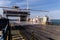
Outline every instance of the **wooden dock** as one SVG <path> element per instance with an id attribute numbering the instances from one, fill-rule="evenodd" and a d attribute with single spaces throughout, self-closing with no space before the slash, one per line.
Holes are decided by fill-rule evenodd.
<path id="1" fill-rule="evenodd" d="M 11 29 L 12 39 L 13 40 L 60 40 L 60 26 L 52 25 L 22 25 L 24 26 L 20 26 L 14 27 L 19 30 L 14 30 L 16 29 L 12 30 Z"/>

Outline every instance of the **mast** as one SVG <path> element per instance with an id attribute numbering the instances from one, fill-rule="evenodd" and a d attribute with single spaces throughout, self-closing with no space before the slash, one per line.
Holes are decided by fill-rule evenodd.
<path id="1" fill-rule="evenodd" d="M 29 9 L 28 4 L 28 0 L 27 1 L 27 11 Z"/>

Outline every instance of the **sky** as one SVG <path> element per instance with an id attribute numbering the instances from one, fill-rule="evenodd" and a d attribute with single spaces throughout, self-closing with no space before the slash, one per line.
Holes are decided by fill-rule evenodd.
<path id="1" fill-rule="evenodd" d="M 46 10 L 50 12 L 43 12 L 39 11 L 41 12 L 37 11 L 30 11 L 31 17 L 33 18 L 37 16 L 42 17 L 46 15 L 49 16 L 50 19 L 60 19 L 60 0 L 28 0 L 28 2 L 29 6 L 28 4 L 29 8 L 28 6 L 29 9 L 38 10 Z M 26 4 L 27 0 L 0 0 L 0 6 L 6 6 L 10 7 L 15 5 L 20 7 L 22 9 L 26 9 L 27 8 L 27 4 L 26 6 L 27 2 Z M 0 14 L 3 15 L 3 11 L 0 7 Z"/>

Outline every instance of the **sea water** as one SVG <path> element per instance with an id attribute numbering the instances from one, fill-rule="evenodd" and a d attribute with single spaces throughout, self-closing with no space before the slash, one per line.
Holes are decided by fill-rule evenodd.
<path id="1" fill-rule="evenodd" d="M 51 23 L 55 25 L 60 25 L 60 20 L 58 19 L 53 19 L 49 21 L 51 22 Z"/>

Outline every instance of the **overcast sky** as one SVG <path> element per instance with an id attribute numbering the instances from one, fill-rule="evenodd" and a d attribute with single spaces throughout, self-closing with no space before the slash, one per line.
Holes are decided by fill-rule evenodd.
<path id="1" fill-rule="evenodd" d="M 35 12 L 31 11 L 30 13 L 32 18 L 33 17 L 40 16 L 41 17 L 45 15 L 47 15 L 52 19 L 60 19 L 60 0 L 28 0 L 29 4 L 29 9 L 38 10 L 48 10 L 50 12 L 41 12 L 33 11 Z M 19 6 L 19 7 L 24 9 L 25 7 L 26 9 L 26 0 L 0 0 L 0 6 L 11 6 L 15 5 Z M 4 14 L 1 12 L 3 12 L 1 8 L 0 10 L 0 14 Z"/>

